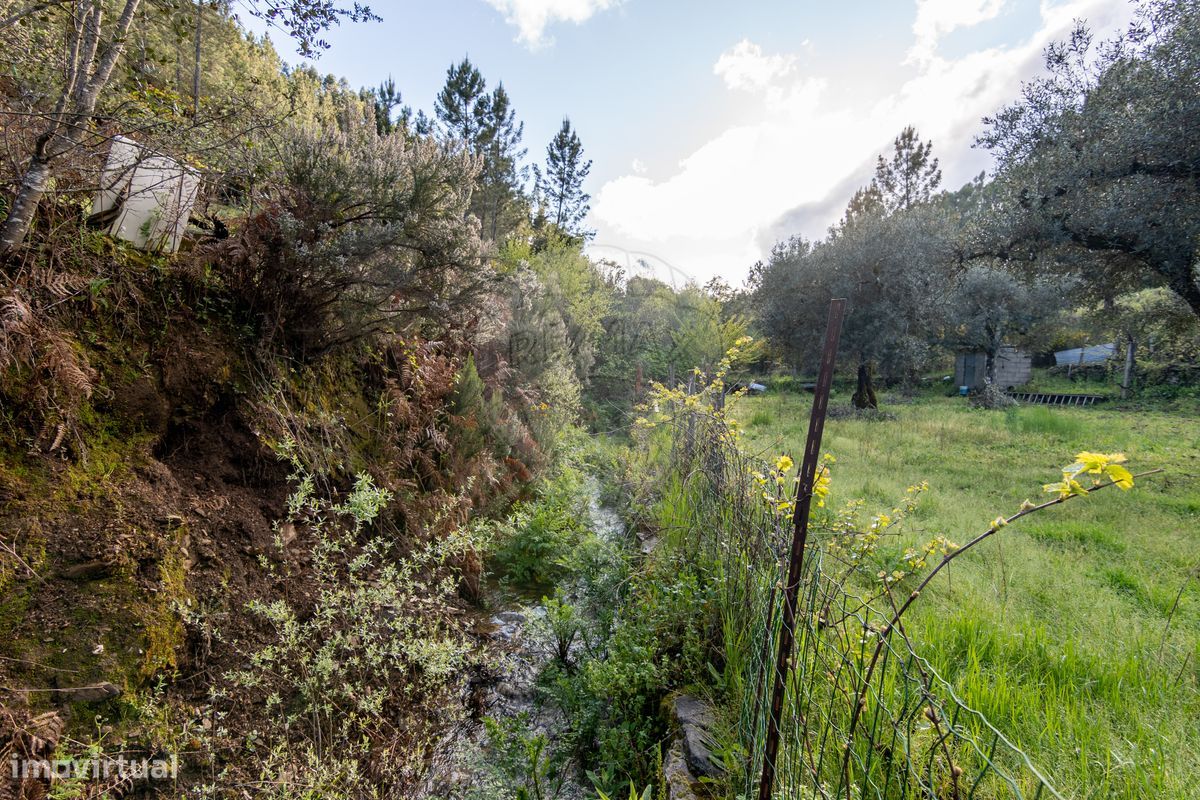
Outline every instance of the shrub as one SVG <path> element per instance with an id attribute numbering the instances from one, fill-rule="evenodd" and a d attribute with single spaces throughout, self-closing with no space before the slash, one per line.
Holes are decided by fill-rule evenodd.
<path id="1" fill-rule="evenodd" d="M 508 580 L 521 585 L 547 585 L 555 582 L 565 574 L 571 550 L 585 533 L 586 502 L 581 493 L 582 476 L 573 466 L 562 464 L 537 486 L 535 499 L 517 503 L 513 511 L 501 525 L 497 537 L 499 543 L 495 556 L 501 572 Z"/>
<path id="2" fill-rule="evenodd" d="M 335 504 L 316 495 L 314 478 L 296 464 L 296 489 L 289 501 L 289 521 L 310 527 L 314 538 L 309 596 L 302 603 L 280 599 L 269 602 L 251 601 L 247 608 L 264 622 L 270 635 L 257 647 L 245 653 L 246 665 L 227 676 L 231 686 L 261 700 L 272 715 L 268 739 L 278 744 L 270 759 L 277 774 L 307 775 L 331 756 L 338 760 L 321 768 L 322 781 L 356 780 L 359 768 L 385 785 L 398 786 L 424 768 L 422 764 L 375 757 L 379 752 L 393 749 L 406 724 L 420 725 L 424 703 L 449 702 L 443 693 L 461 666 L 470 646 L 440 611 L 454 595 L 458 579 L 447 566 L 453 559 L 478 546 L 478 529 L 463 530 L 400 555 L 393 543 L 371 532 L 374 522 L 393 497 L 390 492 L 377 488 L 369 476 L 361 476 L 343 503 Z"/>
<path id="3" fill-rule="evenodd" d="M 345 132 L 318 134 L 296 129 L 284 138 L 282 153 L 282 184 L 264 209 L 246 220 L 234 237 L 199 250 L 201 260 L 211 263 L 261 342 L 304 359 L 419 320 L 447 328 L 464 319 L 494 275 L 481 258 L 477 225 L 465 215 L 476 165 L 474 160 L 425 138 L 409 139 L 399 133 L 380 137 L 365 122 Z"/>

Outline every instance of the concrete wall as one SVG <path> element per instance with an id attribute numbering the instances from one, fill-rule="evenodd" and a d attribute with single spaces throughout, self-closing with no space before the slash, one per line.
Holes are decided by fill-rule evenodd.
<path id="1" fill-rule="evenodd" d="M 995 370 L 996 374 L 995 381 L 1000 388 L 1005 389 L 1018 387 L 1028 382 L 1032 375 L 1032 356 L 1027 352 L 1011 346 L 1003 346 L 997 356 Z M 956 356 L 955 369 L 955 386 L 967 385 L 974 390 L 982 389 L 986 376 L 986 353 L 980 352 L 961 353 Z"/>

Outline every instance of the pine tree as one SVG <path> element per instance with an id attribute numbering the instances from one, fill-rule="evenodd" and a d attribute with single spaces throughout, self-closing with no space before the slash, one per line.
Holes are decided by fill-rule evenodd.
<path id="1" fill-rule="evenodd" d="M 501 82 L 491 94 L 486 92 L 486 80 L 467 58 L 448 69 L 446 83 L 434 104 L 442 136 L 462 141 L 471 152 L 481 158 L 482 163 L 470 209 L 480 220 L 484 237 L 498 241 L 512 226 L 505 221 L 523 191 L 524 173 L 518 164 L 527 152 L 520 145 L 523 134 L 523 123 L 517 122 L 510 98 Z M 418 118 L 416 130 L 420 132 L 421 122 Z"/>
<path id="2" fill-rule="evenodd" d="M 418 110 L 413 120 L 413 130 L 416 135 L 421 136 L 432 136 L 435 129 L 435 122 L 422 110 Z"/>
<path id="3" fill-rule="evenodd" d="M 885 201 L 882 193 L 876 182 L 874 181 L 865 187 L 858 189 L 849 201 L 841 221 L 829 230 L 832 238 L 843 234 L 858 223 L 883 214 L 886 209 Z"/>
<path id="4" fill-rule="evenodd" d="M 373 103 L 377 132 L 381 135 L 389 134 L 399 127 L 406 125 L 411 114 L 411 109 L 402 105 L 402 97 L 392 77 L 389 76 L 378 88 L 365 93 L 364 98 Z M 398 115 L 394 112 L 397 108 L 401 109 Z"/>
<path id="5" fill-rule="evenodd" d="M 523 123 L 517 122 L 511 101 L 501 82 L 492 93 L 481 101 L 481 126 L 478 142 L 479 151 L 483 158 L 483 165 L 479 179 L 479 189 L 471 206 L 482 222 L 484 234 L 496 242 L 509 227 L 503 220 L 505 213 L 521 195 L 526 172 L 518 166 L 528 151 L 520 146 L 524 128 Z"/>
<path id="6" fill-rule="evenodd" d="M 894 140 L 892 158 L 887 162 L 882 155 L 877 158 L 876 174 L 872 184 L 883 196 L 884 202 L 889 212 L 907 209 L 917 204 L 928 201 L 941 183 L 942 176 L 938 159 L 932 157 L 932 141 L 921 142 L 914 127 L 908 125 Z"/>
<path id="7" fill-rule="evenodd" d="M 486 83 L 481 73 L 471 63 L 467 57 L 461 62 L 448 68 L 446 83 L 435 101 L 435 113 L 443 135 L 449 138 L 461 140 L 474 152 L 478 152 L 480 136 L 489 99 L 485 93 Z"/>
<path id="8" fill-rule="evenodd" d="M 563 231 L 571 235 L 589 238 L 595 233 L 580 227 L 590 209 L 589 202 L 591 196 L 583 192 L 582 185 L 589 173 L 592 161 L 584 160 L 582 145 L 568 118 L 564 118 L 561 129 L 548 146 L 545 171 L 536 171 L 538 198 L 547 220 Z"/>

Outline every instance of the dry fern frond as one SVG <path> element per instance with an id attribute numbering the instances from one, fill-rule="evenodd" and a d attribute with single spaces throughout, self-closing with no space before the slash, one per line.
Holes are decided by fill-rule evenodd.
<path id="1" fill-rule="evenodd" d="M 79 405 L 92 396 L 96 383 L 97 375 L 70 335 L 39 314 L 21 292 L 14 288 L 0 298 L 0 391 L 10 396 L 16 396 L 29 407 L 34 417 L 33 422 L 42 428 L 38 441 L 50 441 L 50 450 L 57 449 L 69 433 L 75 433 Z M 69 281 L 58 285 L 69 288 Z"/>

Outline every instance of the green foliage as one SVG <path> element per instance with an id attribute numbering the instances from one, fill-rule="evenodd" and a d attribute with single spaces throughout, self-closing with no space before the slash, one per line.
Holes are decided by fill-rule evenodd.
<path id="1" fill-rule="evenodd" d="M 486 115 L 486 82 L 479 70 L 465 57 L 459 64 L 451 65 L 447 71 L 446 83 L 435 101 L 435 114 L 442 127 L 442 132 L 447 138 L 460 141 L 473 149 L 477 147 L 484 128 L 484 119 Z"/>
<path id="2" fill-rule="evenodd" d="M 583 537 L 586 511 L 581 493 L 582 477 L 577 469 L 567 464 L 560 464 L 536 486 L 534 499 L 516 503 L 508 518 L 498 525 L 495 559 L 500 572 L 507 579 L 519 585 L 545 586 L 554 584 L 568 569 L 572 548 Z"/>
<path id="3" fill-rule="evenodd" d="M 392 499 L 391 493 L 376 487 L 370 477 L 362 474 L 343 503 L 335 504 L 319 496 L 314 483 L 285 444 L 283 454 L 294 459 L 296 489 L 289 501 L 289 523 L 308 526 L 315 538 L 311 556 L 314 571 L 305 608 L 283 599 L 250 602 L 246 608 L 266 625 L 268 638 L 245 653 L 245 665 L 225 676 L 241 702 L 260 697 L 271 717 L 266 735 L 273 755 L 264 769 L 312 775 L 312 781 L 352 786 L 366 766 L 372 737 L 388 738 L 398 711 L 439 696 L 462 666 L 468 647 L 436 614 L 426 611 L 456 595 L 457 579 L 446 567 L 454 559 L 483 545 L 474 527 L 428 543 L 402 556 L 391 542 L 373 531 L 376 521 Z M 416 765 L 390 761 L 379 773 L 387 782 L 397 782 Z"/>
<path id="4" fill-rule="evenodd" d="M 937 158 L 932 157 L 932 141 L 921 142 L 914 127 L 908 125 L 894 140 L 892 157 L 886 161 L 882 155 L 878 156 L 875 176 L 870 186 L 877 194 L 888 211 L 905 210 L 930 200 L 940 184 L 942 175 Z M 865 195 L 859 194 L 860 202 L 868 202 Z"/>
<path id="5" fill-rule="evenodd" d="M 647 786 L 643 791 L 639 793 L 635 785 L 631 782 L 629 785 L 629 796 L 628 800 L 650 800 L 652 793 L 652 786 Z M 599 800 L 612 800 L 611 796 L 602 791 L 598 790 L 598 794 Z"/>
<path id="6" fill-rule="evenodd" d="M 486 450 L 501 458 L 508 455 L 517 443 L 508 424 L 510 413 L 503 400 L 503 394 L 497 390 L 489 390 L 479 375 L 475 365 L 474 355 L 470 354 L 455 379 L 455 385 L 451 403 L 453 415 L 451 426 L 457 456 L 468 461 Z"/>
<path id="7" fill-rule="evenodd" d="M 521 204 L 525 169 L 518 166 L 527 151 L 520 146 L 524 124 L 517 121 L 510 97 L 501 82 L 490 94 L 486 92 L 486 80 L 468 58 L 448 68 L 446 82 L 435 102 L 435 112 L 443 138 L 452 149 L 463 148 L 479 159 L 478 188 L 471 200 L 471 211 L 480 221 L 484 239 L 499 243 L 518 223 L 525 210 Z"/>
<path id="8" fill-rule="evenodd" d="M 1079 440 L 1085 429 L 1084 422 L 1061 411 L 1056 411 L 1044 406 L 1014 407 L 1006 411 L 1006 424 L 1014 433 L 1052 436 L 1068 440 Z"/>
<path id="9" fill-rule="evenodd" d="M 528 714 L 523 713 L 518 716 L 498 719 L 489 717 L 484 719 L 488 743 L 488 770 L 495 785 L 486 787 L 473 787 L 468 796 L 482 800 L 552 800 L 557 797 L 568 774 L 568 765 L 564 760 L 562 751 L 554 748 L 545 733 L 532 733 Z"/>
<path id="10" fill-rule="evenodd" d="M 621 594 L 613 596 L 613 583 L 623 583 L 619 564 L 610 563 L 605 572 L 576 575 L 586 609 L 604 596 L 612 617 L 609 621 L 557 606 L 552 628 L 560 633 L 574 630 L 564 625 L 582 620 L 582 648 L 577 659 L 551 662 L 540 679 L 543 690 L 571 724 L 565 740 L 571 753 L 598 788 L 609 792 L 632 781 L 642 784 L 658 782 L 656 753 L 667 732 L 658 706 L 671 690 L 705 680 L 713 610 L 709 594 L 698 575 L 679 564 L 651 559 L 649 566 L 624 578 L 629 584 Z"/>
<path id="11" fill-rule="evenodd" d="M 602 323 L 606 334 L 599 339 L 587 394 L 589 410 L 606 427 L 626 423 L 630 406 L 643 398 L 636 397 L 637 379 L 641 375 L 643 392 L 654 382 L 668 383 L 673 374 L 676 384 L 686 384 L 693 368 L 712 371 L 734 343 L 746 337 L 752 326 L 750 318 L 738 311 L 747 297 L 712 281 L 704 290 L 692 284 L 676 290 L 660 281 L 639 276 L 626 280 L 618 269 L 610 274 L 612 304 Z M 731 365 L 730 383 L 744 381 L 766 352 L 763 343 L 755 342 L 742 347 Z"/>
<path id="12" fill-rule="evenodd" d="M 1020 98 L 986 121 L 990 127 L 978 140 L 996 154 L 1000 163 L 994 212 L 979 232 L 983 250 L 995 252 L 1031 251 L 1043 257 L 1028 266 L 1047 275 L 1061 275 L 1067 267 L 1080 277 L 1089 295 L 1097 301 L 1148 286 L 1166 286 L 1200 316 L 1200 290 L 1195 271 L 1200 216 L 1195 171 L 1200 148 L 1193 134 L 1200 112 L 1200 9 L 1194 1 L 1154 0 L 1139 5 L 1132 25 L 1120 36 L 1098 45 L 1084 22 L 1079 22 L 1067 40 L 1053 43 L 1045 52 L 1045 74 L 1025 85 Z"/>
<path id="13" fill-rule="evenodd" d="M 415 324 L 432 305 L 444 309 L 438 324 L 448 327 L 471 310 L 493 277 L 480 259 L 477 232 L 462 220 L 475 170 L 472 160 L 427 140 L 409 140 L 400 134 L 378 137 L 372 120 L 360 117 L 346 132 L 291 130 L 281 148 L 282 171 L 279 202 L 250 219 L 237 236 L 209 249 L 214 268 L 235 298 L 246 323 L 253 325 L 264 342 L 308 358 L 389 331 Z"/>
<path id="14" fill-rule="evenodd" d="M 535 167 L 536 192 L 539 202 L 538 216 L 564 234 L 588 240 L 595 233 L 581 228 L 590 208 L 588 204 L 590 197 L 582 188 L 591 168 L 591 160 L 584 160 L 581 142 L 569 119 L 564 117 L 561 127 L 547 147 L 544 172 Z"/>
<path id="15" fill-rule="evenodd" d="M 559 588 L 553 598 L 542 597 L 542 606 L 546 612 L 542 621 L 553 646 L 552 656 L 562 668 L 570 666 L 572 646 L 581 632 L 581 621 L 578 610 L 567 600 L 564 592 Z"/>
<path id="16" fill-rule="evenodd" d="M 1064 292 L 1070 291 L 1070 280 L 1023 280 L 1009 271 L 983 264 L 972 264 L 959 276 L 948 299 L 947 322 L 950 329 L 946 337 L 948 343 L 963 348 L 983 351 L 987 356 L 986 366 L 988 379 L 994 379 L 996 356 L 1004 344 L 1018 342 L 1037 325 L 1045 326 L 1052 322 L 1057 311 L 1062 308 Z"/>
<path id="17" fill-rule="evenodd" d="M 1200 645 L 1200 604 L 1193 579 L 1196 507 L 1189 482 L 1147 477 L 1133 493 L 1089 496 L 1086 503 L 1033 516 L 1005 528 L 987 549 L 972 549 L 955 561 L 948 577 L 926 587 L 906 622 L 931 664 L 964 700 L 1024 750 L 1065 796 L 1188 797 L 1198 769 L 1185 755 L 1195 748 L 1194 714 L 1200 707 L 1200 684 L 1193 664 Z M 979 465 L 1025 463 L 1029 472 L 1052 474 L 1060 468 L 1062 453 L 1093 447 L 1124 450 L 1140 467 L 1184 471 L 1200 438 L 1194 415 L 1148 410 L 1134 414 L 1114 409 L 1063 409 L 1024 405 L 1004 414 L 981 414 L 952 399 L 927 397 L 896 408 L 897 422 L 879 424 L 854 418 L 828 420 L 825 446 L 838 457 L 828 505 L 836 509 L 850 499 L 894 496 L 915 480 L 928 479 L 930 487 L 902 530 L 879 553 L 898 556 L 929 532 L 961 532 L 987 523 L 979 509 L 1017 506 L 1030 495 L 1028 484 L 1016 485 L 1010 469 L 980 470 Z M 729 412 L 742 418 L 765 410 L 775 418 L 772 426 L 745 430 L 749 447 L 799 450 L 805 434 L 807 399 L 779 393 L 740 400 Z M 1181 587 L 1185 587 L 1170 626 L 1166 618 Z"/>
<path id="18" fill-rule="evenodd" d="M 930 346 L 936 342 L 947 317 L 941 305 L 949 279 L 955 232 L 955 214 L 942 205 L 926 202 L 888 214 L 865 214 L 853 224 L 832 231 L 827 239 L 814 245 L 798 238 L 775 246 L 767 263 L 758 271 L 755 295 L 760 328 L 794 365 L 813 373 L 831 297 L 847 297 L 848 309 L 842 333 L 842 352 L 853 354 L 863 364 L 875 363 L 887 381 L 910 380 L 930 363 Z"/>

